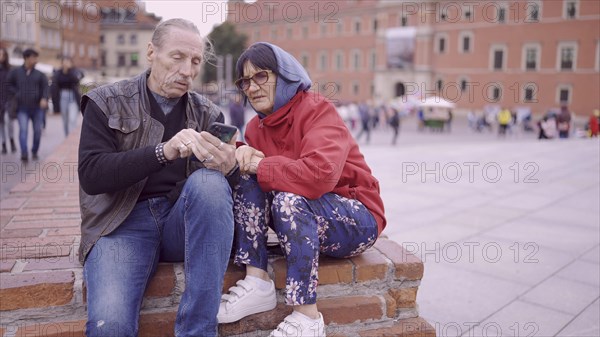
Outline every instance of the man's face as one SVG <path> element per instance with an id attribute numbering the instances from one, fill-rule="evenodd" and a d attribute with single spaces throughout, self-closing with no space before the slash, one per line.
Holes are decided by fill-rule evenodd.
<path id="1" fill-rule="evenodd" d="M 25 67 L 28 69 L 32 69 L 37 64 L 38 60 L 38 56 L 30 55 L 32 56 L 30 56 L 24 60 Z"/>
<path id="2" fill-rule="evenodd" d="M 196 33 L 183 29 L 172 27 L 165 37 L 161 46 L 156 46 L 149 42 L 147 58 L 151 66 L 151 73 L 149 77 L 148 85 L 151 90 L 163 96 L 171 98 L 183 96 L 192 86 L 192 82 L 197 76 L 201 69 L 203 47 L 203 42 L 200 36 Z"/>

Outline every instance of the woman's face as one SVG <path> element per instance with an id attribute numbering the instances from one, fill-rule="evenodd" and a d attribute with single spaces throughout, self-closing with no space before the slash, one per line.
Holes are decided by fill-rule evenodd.
<path id="1" fill-rule="evenodd" d="M 243 73 L 243 79 L 250 79 L 248 87 L 243 90 L 253 108 L 257 111 L 267 115 L 272 113 L 275 101 L 275 92 L 277 76 L 276 74 L 269 70 L 261 69 L 256 67 L 248 61 L 244 64 Z M 265 71 L 266 73 L 266 82 L 265 79 Z"/>

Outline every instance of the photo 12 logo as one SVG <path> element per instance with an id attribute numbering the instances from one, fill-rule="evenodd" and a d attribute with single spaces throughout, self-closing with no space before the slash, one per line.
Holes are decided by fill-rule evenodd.
<path id="1" fill-rule="evenodd" d="M 442 182 L 451 183 L 465 182 L 474 183 L 481 181 L 488 183 L 497 183 L 501 181 L 503 177 L 510 179 L 513 183 L 539 183 L 540 181 L 536 176 L 540 169 L 536 162 L 527 162 L 523 163 L 515 162 L 509 165 L 505 165 L 495 162 L 449 162 L 445 163 L 435 162 L 430 163 L 424 162 L 419 163 L 415 162 L 403 162 L 401 168 L 402 183 L 417 180 L 422 183 L 433 182 L 438 183 Z"/>

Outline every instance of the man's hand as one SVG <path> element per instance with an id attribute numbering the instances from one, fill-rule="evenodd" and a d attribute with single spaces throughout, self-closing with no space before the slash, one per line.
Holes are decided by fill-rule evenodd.
<path id="1" fill-rule="evenodd" d="M 196 142 L 192 143 L 192 149 L 194 154 L 206 168 L 212 169 L 220 171 L 223 175 L 227 175 L 236 165 L 235 150 L 235 145 L 238 134 L 238 132 L 233 136 L 229 143 L 223 143 L 220 139 L 205 131 L 202 131 L 196 139 Z"/>
<path id="2" fill-rule="evenodd" d="M 48 107 L 48 100 L 46 98 L 42 98 L 40 101 L 40 108 L 43 109 L 47 109 Z"/>
<path id="3" fill-rule="evenodd" d="M 178 158 L 186 158 L 193 154 L 191 147 L 194 142 L 195 142 L 197 137 L 199 137 L 199 133 L 192 129 L 184 129 L 180 131 L 168 141 L 166 143 L 163 148 L 164 154 L 166 159 L 170 161 L 174 160 Z"/>
<path id="4" fill-rule="evenodd" d="M 240 167 L 241 173 L 252 174 L 256 174 L 257 168 L 260 161 L 265 157 L 264 153 L 252 147 L 245 145 L 239 147 L 236 151 L 235 156 L 238 163 Z"/>

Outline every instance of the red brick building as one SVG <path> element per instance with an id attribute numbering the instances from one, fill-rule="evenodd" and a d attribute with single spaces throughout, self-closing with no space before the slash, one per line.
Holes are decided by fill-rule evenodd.
<path id="1" fill-rule="evenodd" d="M 289 51 L 304 64 L 315 83 L 314 87 L 328 97 L 344 101 L 375 99 L 384 100 L 401 95 L 412 94 L 429 96 L 439 94 L 457 103 L 459 108 L 479 109 L 490 103 L 511 107 L 528 106 L 537 114 L 566 102 L 577 114 L 588 114 L 600 105 L 600 2 L 583 0 L 461 1 L 396 1 L 354 0 L 325 2 L 321 1 L 258 1 L 251 3 L 229 0 L 228 21 L 235 23 L 241 31 L 249 35 L 249 42 L 266 41 L 274 43 Z"/>

